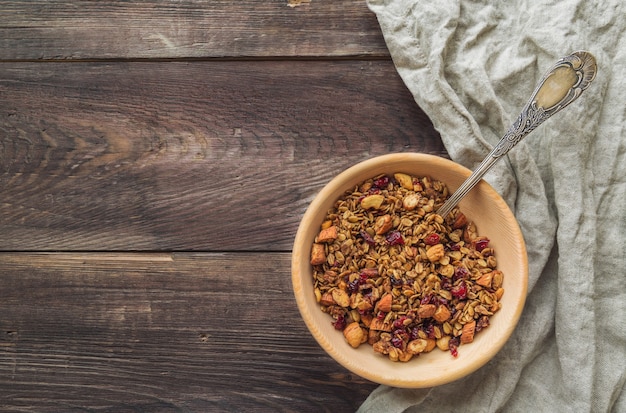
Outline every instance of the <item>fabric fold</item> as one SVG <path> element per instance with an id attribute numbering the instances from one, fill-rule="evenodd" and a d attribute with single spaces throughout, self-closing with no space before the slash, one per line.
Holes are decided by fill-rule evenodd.
<path id="1" fill-rule="evenodd" d="M 527 244 L 529 263 L 529 288 L 526 306 L 515 332 L 501 351 L 487 365 L 461 380 L 431 389 L 398 389 L 382 386 L 375 390 L 360 408 L 359 412 L 511 411 L 626 412 L 626 290 L 623 286 L 626 275 L 626 132 L 626 105 L 622 90 L 626 90 L 626 7 L 620 0 L 600 1 L 567 0 L 536 3 L 523 0 L 504 2 L 457 0 L 368 0 L 369 8 L 376 14 L 396 69 L 419 105 L 432 120 L 452 160 L 474 169 L 515 119 L 543 74 L 561 57 L 577 50 L 588 50 L 597 58 L 599 70 L 595 81 L 582 97 L 526 137 L 485 178 L 505 199 L 517 218 Z"/>

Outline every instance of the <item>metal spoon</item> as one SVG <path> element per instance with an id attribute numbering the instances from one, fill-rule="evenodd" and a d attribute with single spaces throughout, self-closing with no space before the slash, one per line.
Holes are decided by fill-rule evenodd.
<path id="1" fill-rule="evenodd" d="M 469 177 L 438 210 L 437 214 L 445 218 L 460 201 L 481 179 L 490 168 L 522 139 L 543 122 L 578 98 L 594 79 L 597 71 L 596 61 L 593 55 L 585 51 L 577 51 L 568 56 L 561 58 L 544 76 L 541 80 L 516 120 L 499 142 Z"/>

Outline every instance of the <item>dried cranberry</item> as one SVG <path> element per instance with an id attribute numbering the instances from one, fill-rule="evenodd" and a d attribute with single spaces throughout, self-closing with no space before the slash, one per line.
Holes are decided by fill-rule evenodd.
<path id="1" fill-rule="evenodd" d="M 458 347 L 460 343 L 460 339 L 458 337 L 454 337 L 450 339 L 448 344 L 451 355 L 456 358 L 458 355 Z"/>
<path id="2" fill-rule="evenodd" d="M 477 333 L 481 331 L 483 329 L 488 327 L 489 325 L 489 317 L 487 316 L 483 316 L 478 320 L 476 324 L 475 331 Z"/>
<path id="3" fill-rule="evenodd" d="M 404 343 L 402 339 L 398 337 L 394 337 L 391 339 L 391 343 L 394 347 L 398 348 L 402 348 Z"/>
<path id="4" fill-rule="evenodd" d="M 454 272 L 453 280 L 455 281 L 459 279 L 466 279 L 468 278 L 470 274 L 468 270 L 464 267 L 455 267 Z"/>
<path id="5" fill-rule="evenodd" d="M 381 311 L 382 312 L 379 312 L 376 318 L 379 320 L 384 320 L 386 316 L 386 313 Z"/>
<path id="6" fill-rule="evenodd" d="M 391 275 L 390 277 L 390 281 L 392 285 L 392 286 L 397 287 L 395 286 L 400 286 L 403 284 L 403 280 L 400 278 L 396 278 L 395 276 Z"/>
<path id="7" fill-rule="evenodd" d="M 388 233 L 387 232 L 386 238 L 387 242 L 391 245 L 404 245 L 404 241 L 402 236 L 399 231 L 392 231 Z"/>
<path id="8" fill-rule="evenodd" d="M 358 291 L 360 283 L 360 279 L 356 279 L 347 283 L 347 289 L 350 294 L 355 293 Z"/>
<path id="9" fill-rule="evenodd" d="M 413 328 L 410 333 L 410 339 L 411 341 L 420 338 L 419 333 L 419 329 L 417 328 Z"/>
<path id="10" fill-rule="evenodd" d="M 424 238 L 424 241 L 426 245 L 435 245 L 439 243 L 441 238 L 437 233 L 432 233 L 430 234 Z"/>
<path id="11" fill-rule="evenodd" d="M 442 277 L 441 286 L 442 289 L 449 290 L 451 287 L 451 283 L 450 279 L 446 277 Z"/>
<path id="12" fill-rule="evenodd" d="M 452 287 L 450 291 L 452 295 L 456 298 L 461 299 L 465 299 L 467 296 L 467 288 L 465 284 L 466 283 L 461 282 L 461 283 Z"/>
<path id="13" fill-rule="evenodd" d="M 398 338 L 402 340 L 403 341 L 408 341 L 409 337 L 410 337 L 409 334 L 405 328 L 401 328 L 393 331 L 393 336 Z"/>
<path id="14" fill-rule="evenodd" d="M 394 322 L 394 328 L 398 329 L 399 328 L 404 328 L 404 321 L 409 318 L 405 316 L 399 316 Z"/>
<path id="15" fill-rule="evenodd" d="M 424 305 L 426 304 L 430 304 L 433 300 L 433 295 L 431 294 L 426 294 L 425 297 L 424 295 L 420 301 L 420 304 Z"/>
<path id="16" fill-rule="evenodd" d="M 374 179 L 373 186 L 375 187 L 383 189 L 387 187 L 389 183 L 390 179 L 389 177 L 385 175 L 375 180 Z"/>
<path id="17" fill-rule="evenodd" d="M 431 324 L 429 323 L 422 326 L 422 331 L 426 334 L 428 338 L 433 339 L 437 338 L 435 337 L 434 326 Z"/>
<path id="18" fill-rule="evenodd" d="M 342 330 L 344 329 L 346 325 L 346 321 L 344 316 L 343 315 L 339 315 L 336 320 L 336 321 L 332 323 L 335 329 L 338 330 Z"/>
<path id="19" fill-rule="evenodd" d="M 375 246 L 376 244 L 375 240 L 374 239 L 367 231 L 363 230 L 361 230 L 360 233 L 360 235 L 366 243 L 367 243 L 371 246 Z"/>
<path id="20" fill-rule="evenodd" d="M 477 240 L 475 243 L 475 249 L 480 252 L 481 251 L 487 247 L 489 243 L 489 239 L 485 238 L 483 239 Z"/>
<path id="21" fill-rule="evenodd" d="M 452 251 L 459 251 L 461 247 L 462 246 L 458 243 L 450 243 L 446 246 Z"/>

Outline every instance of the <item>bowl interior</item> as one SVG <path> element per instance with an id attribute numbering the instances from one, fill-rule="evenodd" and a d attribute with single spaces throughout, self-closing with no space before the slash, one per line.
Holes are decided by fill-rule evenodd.
<path id="1" fill-rule="evenodd" d="M 495 251 L 499 269 L 504 273 L 502 308 L 490 319 L 491 325 L 480 332 L 472 343 L 460 346 L 458 358 L 451 357 L 450 353 L 436 349 L 406 363 L 392 362 L 386 357 L 375 353 L 370 345 L 364 344 L 355 350 L 346 343 L 342 334 L 333 328 L 329 315 L 322 312 L 314 297 L 312 271 L 309 259 L 311 246 L 327 211 L 344 192 L 366 179 L 382 173 L 392 174 L 402 172 L 418 176 L 430 176 L 447 184 L 451 193 L 470 175 L 471 171 L 447 159 L 425 154 L 402 153 L 381 156 L 359 163 L 338 175 L 319 192 L 305 213 L 296 235 L 292 256 L 292 282 L 298 307 L 308 328 L 321 347 L 339 363 L 354 373 L 371 381 L 396 387 L 418 388 L 439 385 L 458 379 L 478 369 L 494 356 L 501 348 L 514 330 L 524 305 L 526 295 L 528 267 L 524 240 L 516 220 L 505 202 L 490 185 L 482 181 L 460 203 L 461 210 L 468 218 L 476 223 L 479 235 L 488 236 Z"/>

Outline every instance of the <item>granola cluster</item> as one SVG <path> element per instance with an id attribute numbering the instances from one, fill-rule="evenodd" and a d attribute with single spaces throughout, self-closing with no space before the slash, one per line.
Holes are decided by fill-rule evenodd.
<path id="1" fill-rule="evenodd" d="M 393 361 L 409 361 L 415 356 L 437 348 L 451 352 L 456 358 L 459 345 L 473 342 L 475 334 L 489 325 L 490 318 L 501 306 L 503 274 L 496 267 L 496 258 L 487 238 L 478 234 L 475 226 L 456 208 L 444 219 L 435 212 L 449 195 L 445 184 L 427 177 L 415 177 L 400 172 L 392 176 L 382 175 L 367 180 L 343 195 L 328 212 L 312 247 L 311 256 L 316 299 L 323 311 L 329 314 L 336 329 L 343 331 L 346 340 L 354 349 L 364 343 L 370 344 L 376 352 L 386 355 Z"/>

